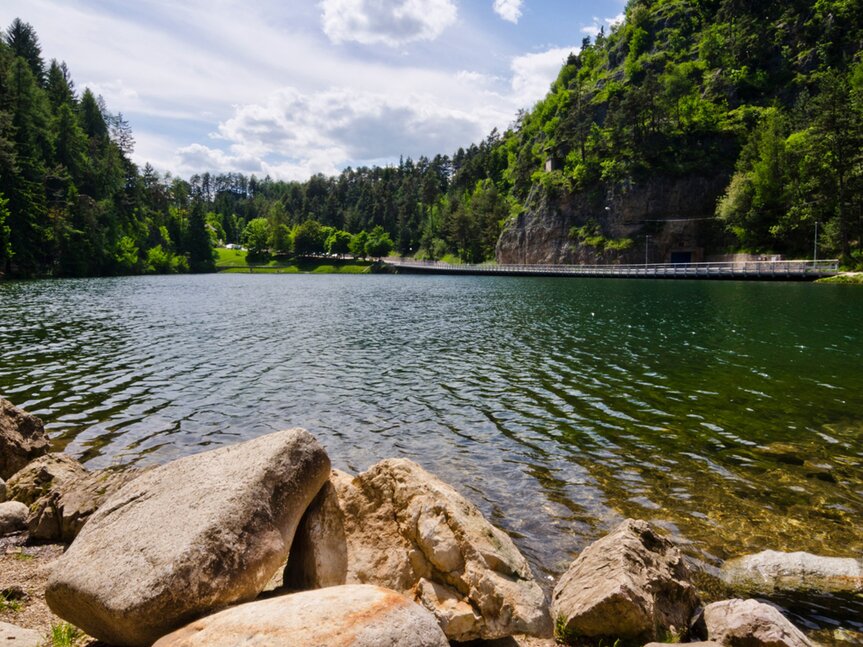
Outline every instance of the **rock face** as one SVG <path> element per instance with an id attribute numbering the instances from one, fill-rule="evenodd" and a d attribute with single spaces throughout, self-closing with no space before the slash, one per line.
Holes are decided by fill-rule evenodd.
<path id="1" fill-rule="evenodd" d="M 522 214 L 506 223 L 497 244 L 496 259 L 500 264 L 568 264 L 643 263 L 645 258 L 644 232 L 650 235 L 648 254 L 649 262 L 667 262 L 670 249 L 697 249 L 703 247 L 708 228 L 701 222 L 679 222 L 679 220 L 713 216 L 717 199 L 727 186 L 728 178 L 720 175 L 712 177 L 689 177 L 677 179 L 655 177 L 649 181 L 606 196 L 592 197 L 586 194 L 557 197 L 538 187 L 527 200 Z M 581 244 L 569 236 L 572 226 L 579 227 L 591 222 L 596 223 L 605 237 L 611 239 L 632 238 L 636 243 L 629 250 L 611 252 Z M 655 226 L 645 230 L 646 220 Z"/>
<path id="2" fill-rule="evenodd" d="M 572 564 L 553 590 L 552 613 L 559 631 L 569 637 L 605 638 L 610 640 L 641 641 L 662 640 L 674 634 L 682 634 L 687 631 L 690 620 L 699 604 L 699 598 L 690 580 L 690 574 L 678 550 L 672 542 L 658 534 L 646 521 L 626 520 L 610 534 L 587 547 Z"/>
<path id="3" fill-rule="evenodd" d="M 348 585 L 288 595 L 241 605 L 202 619 L 160 639 L 153 647 L 235 647 L 239 645 L 254 645 L 258 647 L 281 647 L 285 645 L 357 647 L 405 646 L 418 647 L 449 647 L 449 643 L 431 613 L 400 594 L 383 588 L 365 585 Z"/>
<path id="4" fill-rule="evenodd" d="M 384 460 L 355 478 L 337 471 L 304 518 L 286 569 L 285 585 L 303 588 L 362 583 L 384 586 L 413 597 L 434 613 L 448 638 L 454 640 L 493 639 L 516 634 L 550 635 L 550 623 L 543 593 L 532 576 L 529 566 L 506 534 L 490 525 L 476 508 L 449 486 L 407 459 Z"/>
<path id="5" fill-rule="evenodd" d="M 7 487 L 5 481 L 0 477 L 0 503 L 6 502 L 7 498 Z"/>
<path id="6" fill-rule="evenodd" d="M 773 606 L 754 600 L 735 599 L 718 602 L 708 605 L 703 612 L 703 619 L 710 640 L 732 647 L 814 647 L 811 642 Z"/>
<path id="7" fill-rule="evenodd" d="M 149 645 L 161 636 L 214 609 L 253 599 L 285 560 L 300 517 L 329 475 L 329 459 L 315 439 L 306 431 L 297 429 L 262 436 L 252 441 L 180 459 L 145 473 L 111 496 L 91 518 L 65 554 L 52 565 L 45 596 L 53 612 L 99 639 L 121 647 Z"/>
<path id="8" fill-rule="evenodd" d="M 803 552 L 785 553 L 770 550 L 729 560 L 721 568 L 722 579 L 737 592 L 760 596 L 804 594 L 808 592 L 823 593 L 863 593 L 863 561 L 852 558 L 823 557 Z"/>
<path id="9" fill-rule="evenodd" d="M 34 460 L 10 479 L 8 486 L 11 497 L 30 506 L 27 524 L 30 535 L 34 539 L 72 542 L 87 520 L 108 497 L 140 474 L 140 470 L 102 470 L 90 472 L 74 459 L 63 454 L 51 453 Z"/>
<path id="10" fill-rule="evenodd" d="M 38 632 L 20 627 L 4 622 L 0 622 L 0 645 L 7 647 L 40 647 L 44 644 L 43 637 Z"/>
<path id="11" fill-rule="evenodd" d="M 0 398 L 0 478 L 8 479 L 29 462 L 49 451 L 49 441 L 44 429 L 43 423 L 40 419 L 13 405 L 7 400 Z"/>
<path id="12" fill-rule="evenodd" d="M 15 501 L 0 503 L 0 537 L 25 530 L 27 526 L 26 522 L 28 513 L 28 509 L 26 505 Z"/>

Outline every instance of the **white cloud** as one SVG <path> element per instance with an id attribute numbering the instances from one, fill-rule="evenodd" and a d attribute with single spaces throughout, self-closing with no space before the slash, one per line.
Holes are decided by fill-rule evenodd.
<path id="1" fill-rule="evenodd" d="M 105 96 L 110 111 L 123 113 L 132 125 L 136 142 L 134 161 L 184 176 L 201 171 L 236 171 L 303 180 L 316 171 L 332 175 L 348 164 L 388 164 L 404 155 L 448 153 L 483 138 L 493 128 L 506 128 L 520 107 L 529 107 L 545 93 L 571 48 L 513 57 L 512 43 L 501 43 L 465 21 L 434 45 L 434 56 L 416 52 L 407 56 L 384 47 L 362 49 L 334 47 L 319 28 L 323 4 L 260 0 L 252 5 L 235 0 L 192 0 L 180 4 L 149 0 L 133 5 L 117 0 L 1 0 L 0 13 L 25 17 L 38 30 L 45 57 L 66 60 L 80 91 L 86 85 Z M 356 7 L 413 18 L 404 29 L 377 30 L 395 41 L 409 34 L 430 34 L 455 20 L 457 0 L 338 0 Z"/>
<path id="2" fill-rule="evenodd" d="M 501 18 L 514 24 L 518 22 L 522 14 L 521 8 L 524 0 L 494 0 L 493 9 Z"/>
<path id="3" fill-rule="evenodd" d="M 324 32 L 334 43 L 355 42 L 363 44 L 381 44 L 396 46 L 419 40 L 434 40 L 449 26 L 455 22 L 458 10 L 452 0 L 323 0 L 321 4 L 323 11 L 322 19 Z"/>
<path id="4" fill-rule="evenodd" d="M 555 48 L 542 52 L 528 54 L 516 57 L 512 61 L 511 67 L 513 75 L 511 83 L 512 89 L 520 107 L 529 108 L 547 94 L 550 85 L 556 78 L 570 53 L 577 53 L 581 48 L 575 46 L 571 47 Z"/>
<path id="5" fill-rule="evenodd" d="M 581 28 L 582 32 L 595 38 L 599 34 L 602 28 L 607 33 L 613 28 L 622 24 L 625 19 L 625 14 L 621 12 L 621 13 L 609 18 L 601 19 L 598 17 L 594 17 L 592 24 Z"/>
<path id="6" fill-rule="evenodd" d="M 468 142 L 476 141 L 486 135 L 489 117 L 444 107 L 432 97 L 414 94 L 396 97 L 375 93 L 334 89 L 313 93 L 303 93 L 295 88 L 284 88 L 271 94 L 264 103 L 240 105 L 229 119 L 221 123 L 212 139 L 228 149 L 195 144 L 180 149 L 175 166 L 187 174 L 207 170 L 232 170 L 287 179 L 306 179 L 313 173 L 335 174 L 347 164 L 372 164 L 402 155 L 414 157 L 452 151 Z"/>

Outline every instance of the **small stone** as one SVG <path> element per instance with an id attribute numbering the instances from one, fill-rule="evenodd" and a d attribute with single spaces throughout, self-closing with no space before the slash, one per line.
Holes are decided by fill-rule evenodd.
<path id="1" fill-rule="evenodd" d="M 765 603 L 754 600 L 733 599 L 710 604 L 703 610 L 703 618 L 709 640 L 733 647 L 740 645 L 748 647 L 815 647 L 805 635 L 783 616 L 777 608 Z"/>
<path id="2" fill-rule="evenodd" d="M 0 622 L 0 644 L 4 647 L 41 647 L 44 643 L 42 635 L 34 630 L 27 629 L 3 622 Z"/>
<path id="3" fill-rule="evenodd" d="M 26 505 L 16 501 L 9 501 L 0 504 L 0 536 L 4 536 L 23 531 L 27 529 L 27 516 L 29 511 Z"/>
<path id="4" fill-rule="evenodd" d="M 17 407 L 7 400 L 0 398 L 0 478 L 8 479 L 32 460 L 48 452 L 50 444 L 42 422 L 40 419 Z"/>
<path id="5" fill-rule="evenodd" d="M 395 591 L 368 585 L 345 585 L 287 595 L 240 605 L 201 619 L 160 639 L 153 647 L 236 647 L 240 645 L 253 645 L 257 647 L 282 647 L 286 645 L 357 647 L 406 646 L 415 647 L 449 647 L 449 643 L 432 614 L 422 607 Z"/>

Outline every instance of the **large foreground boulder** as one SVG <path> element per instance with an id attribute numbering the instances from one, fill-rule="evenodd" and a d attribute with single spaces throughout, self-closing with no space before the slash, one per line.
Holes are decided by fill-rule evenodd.
<path id="1" fill-rule="evenodd" d="M 587 547 L 574 561 L 554 589 L 551 608 L 559 637 L 568 640 L 579 638 L 633 641 L 662 641 L 677 635 L 685 634 L 700 601 L 680 552 L 671 541 L 659 534 L 646 521 L 626 520 L 610 534 Z"/>
<path id="2" fill-rule="evenodd" d="M 380 462 L 355 478 L 336 471 L 303 520 L 284 576 L 288 587 L 313 588 L 342 584 L 367 583 L 387 587 L 412 597 L 434 613 L 448 638 L 453 640 L 494 639 L 516 634 L 550 635 L 551 629 L 544 594 L 532 576 L 529 565 L 506 534 L 488 523 L 477 509 L 452 488 L 407 459 L 391 459 Z"/>
<path id="3" fill-rule="evenodd" d="M 712 603 L 703 610 L 703 621 L 709 639 L 729 647 L 813 647 L 813 643 L 774 607 L 768 604 L 751 599 L 746 600 L 736 599 Z"/>
<path id="4" fill-rule="evenodd" d="M 202 619 L 160 639 L 153 647 L 237 647 L 241 645 L 260 647 L 306 646 L 373 647 L 391 646 L 430 647 L 449 647 L 449 643 L 432 614 L 404 596 L 391 590 L 367 585 L 349 585 L 287 595 L 241 605 Z"/>
<path id="5" fill-rule="evenodd" d="M 64 454 L 52 453 L 37 458 L 13 476 L 8 483 L 10 497 L 30 506 L 27 523 L 30 536 L 35 539 L 70 543 L 80 531 L 86 521 L 102 504 L 111 495 L 140 474 L 140 470 L 101 470 L 90 472 L 74 459 Z"/>
<path id="6" fill-rule="evenodd" d="M 840 593 L 856 594 L 863 593 L 863 561 L 852 558 L 826 557 L 802 552 L 787 553 L 768 550 L 760 553 L 732 559 L 723 564 L 721 571 L 722 578 L 733 590 L 750 595 L 770 597 L 774 595 L 804 595 L 808 593 Z"/>
<path id="7" fill-rule="evenodd" d="M 91 518 L 67 551 L 52 567 L 46 591 L 47 603 L 57 615 L 82 628 L 89 634 L 112 645 L 133 647 L 149 645 L 161 636 L 214 609 L 253 599 L 285 560 L 300 517 L 329 475 L 330 463 L 323 449 L 307 431 L 296 429 L 262 436 L 252 441 L 183 458 L 142 474 L 107 500 Z"/>
<path id="8" fill-rule="evenodd" d="M 7 400 L 0 398 L 0 479 L 8 479 L 32 460 L 48 452 L 50 443 L 41 420 L 36 417 L 17 407 Z"/>

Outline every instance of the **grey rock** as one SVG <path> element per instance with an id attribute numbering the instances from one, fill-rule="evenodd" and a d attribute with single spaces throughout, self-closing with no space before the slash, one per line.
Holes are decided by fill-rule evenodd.
<path id="1" fill-rule="evenodd" d="M 4 647 L 41 647 L 44 643 L 43 637 L 39 632 L 0 621 L 0 644 Z"/>
<path id="2" fill-rule="evenodd" d="M 775 594 L 788 594 L 812 592 L 819 593 L 863 593 L 863 561 L 852 558 L 826 557 L 803 552 L 786 553 L 768 550 L 758 553 L 728 560 L 721 568 L 722 579 L 736 592 L 750 595 L 770 597 Z"/>
<path id="3" fill-rule="evenodd" d="M 180 459 L 146 472 L 114 494 L 92 516 L 68 550 L 52 565 L 45 596 L 53 612 L 99 639 L 120 647 L 142 647 L 192 620 L 227 605 L 254 599 L 286 558 L 299 519 L 329 475 L 330 465 L 326 453 L 307 431 L 296 429 L 262 436 L 251 441 Z"/>
<path id="4" fill-rule="evenodd" d="M 813 643 L 798 629 L 784 617 L 778 609 L 768 604 L 751 599 L 746 600 L 735 599 L 713 603 L 704 608 L 703 617 L 709 639 L 730 647 L 813 647 Z"/>
<path id="5" fill-rule="evenodd" d="M 552 613 L 557 622 L 562 624 L 567 635 L 635 641 L 662 640 L 671 635 L 685 633 L 700 601 L 680 552 L 673 543 L 644 521 L 626 520 L 610 534 L 587 547 L 574 561 L 555 587 L 552 599 Z"/>
<path id="6" fill-rule="evenodd" d="M 42 422 L 40 419 L 15 406 L 7 400 L 0 398 L 0 478 L 8 479 L 32 460 L 48 452 L 50 444 Z"/>
<path id="7" fill-rule="evenodd" d="M 35 459 L 11 478 L 8 485 L 11 498 L 31 506 L 27 524 L 30 535 L 35 539 L 71 542 L 80 531 L 86 521 L 108 497 L 140 474 L 140 470 L 101 470 L 90 472 L 74 459 L 64 454 L 52 453 Z"/>
<path id="8" fill-rule="evenodd" d="M 25 530 L 28 527 L 26 523 L 28 512 L 27 506 L 19 502 L 13 501 L 0 503 L 0 536 L 4 536 Z"/>
<path id="9" fill-rule="evenodd" d="M 252 644 L 256 647 L 282 647 L 286 645 L 308 646 L 371 647 L 395 646 L 426 647 L 449 647 L 449 643 L 431 613 L 399 593 L 379 587 L 366 585 L 347 585 L 287 595 L 237 606 L 197 621 L 159 640 L 153 647 L 235 647 Z"/>
<path id="10" fill-rule="evenodd" d="M 7 489 L 6 482 L 0 477 L 0 503 L 6 502 L 7 498 Z"/>
<path id="11" fill-rule="evenodd" d="M 720 176 L 708 177 L 664 178 L 656 176 L 648 180 L 612 194 L 599 201 L 586 193 L 573 195 L 553 195 L 538 185 L 531 192 L 520 215 L 506 222 L 496 247 L 497 263 L 534 264 L 575 264 L 644 263 L 646 247 L 642 241 L 627 250 L 611 251 L 583 244 L 570 236 L 570 229 L 590 223 L 598 225 L 604 237 L 617 240 L 627 238 L 643 241 L 644 221 L 653 221 L 656 228 L 650 230 L 649 262 L 667 262 L 671 249 L 686 249 L 697 250 L 703 246 L 709 226 L 700 221 L 678 222 L 681 213 L 686 213 L 688 218 L 713 217 L 717 199 L 726 188 L 729 178 Z M 672 221 L 660 225 L 663 220 Z"/>
<path id="12" fill-rule="evenodd" d="M 501 638 L 515 634 L 550 635 L 551 627 L 544 595 L 533 577 L 528 564 L 507 535 L 487 522 L 476 508 L 453 489 L 409 460 L 393 459 L 380 462 L 355 478 L 335 471 L 328 486 L 304 517 L 288 562 L 285 584 L 290 587 L 314 588 L 339 584 L 369 583 L 393 589 L 415 599 L 435 614 L 448 638 L 459 641 Z"/>

